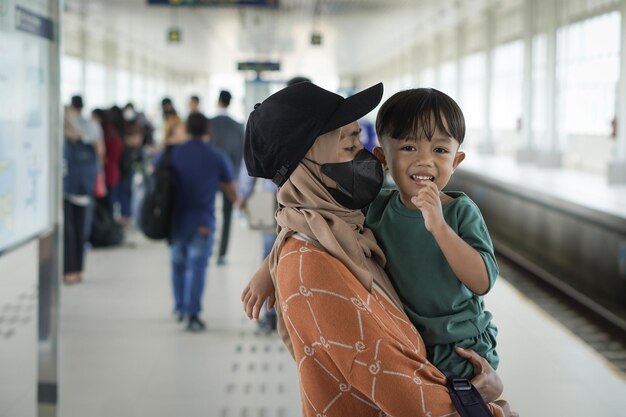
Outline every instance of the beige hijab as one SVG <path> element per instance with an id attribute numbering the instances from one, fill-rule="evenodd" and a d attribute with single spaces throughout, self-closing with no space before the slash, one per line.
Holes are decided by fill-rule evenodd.
<path id="1" fill-rule="evenodd" d="M 347 267 L 369 292 L 375 285 L 393 303 L 401 310 L 401 303 L 384 270 L 386 259 L 383 252 L 378 245 L 372 232 L 364 226 L 364 214 L 359 210 L 351 210 L 336 203 L 319 179 L 323 178 L 327 185 L 334 186 L 332 180 L 322 174 L 319 166 L 307 160 L 311 160 L 320 164 L 337 162 L 337 144 L 340 139 L 340 129 L 319 136 L 302 161 L 278 191 L 277 196 L 279 207 L 276 215 L 278 235 L 269 259 L 270 272 L 275 283 L 276 271 L 280 252 L 286 239 L 296 233 L 300 233 L 316 241 L 323 248 Z"/>

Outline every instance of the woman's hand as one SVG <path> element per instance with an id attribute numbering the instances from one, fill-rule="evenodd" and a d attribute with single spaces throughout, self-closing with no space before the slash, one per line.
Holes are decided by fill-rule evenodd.
<path id="1" fill-rule="evenodd" d="M 463 349 L 457 346 L 456 350 L 457 354 L 470 362 L 474 368 L 474 376 L 470 381 L 478 390 L 485 402 L 493 402 L 499 398 L 503 391 L 503 384 L 496 372 L 486 360 L 471 349 Z"/>
<path id="2" fill-rule="evenodd" d="M 259 314 L 264 302 L 267 298 L 267 309 L 270 310 L 273 308 L 275 301 L 275 289 L 271 277 L 268 264 L 266 259 L 254 275 L 248 284 L 244 289 L 241 296 L 244 310 L 249 319 L 259 319 Z"/>

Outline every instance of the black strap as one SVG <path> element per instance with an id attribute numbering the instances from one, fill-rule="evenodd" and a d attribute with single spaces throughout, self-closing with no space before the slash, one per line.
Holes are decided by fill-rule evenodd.
<path id="1" fill-rule="evenodd" d="M 446 370 L 440 370 L 447 377 L 447 386 L 452 400 L 458 413 L 462 417 L 494 417 L 485 403 L 477 389 L 472 385 L 470 381 Z"/>

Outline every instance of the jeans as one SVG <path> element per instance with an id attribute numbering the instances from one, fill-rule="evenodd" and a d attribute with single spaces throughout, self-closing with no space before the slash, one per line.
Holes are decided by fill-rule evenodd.
<path id="1" fill-rule="evenodd" d="M 107 200 L 107 205 L 110 211 L 114 218 L 118 218 L 119 216 L 117 212 L 117 205 L 119 201 L 119 195 L 120 185 L 119 181 L 117 184 L 108 188 L 108 193 L 106 198 Z"/>
<path id="2" fill-rule="evenodd" d="M 120 207 L 121 216 L 128 218 L 131 216 L 132 212 L 131 204 L 132 196 L 132 177 L 130 178 L 123 178 L 118 185 L 117 196 Z"/>
<path id="3" fill-rule="evenodd" d="M 170 243 L 170 249 L 172 268 L 172 286 L 174 295 L 176 311 L 188 315 L 197 315 L 201 310 L 201 301 L 205 285 L 206 277 L 206 270 L 211 252 L 213 243 L 213 233 L 206 234 L 196 233 L 189 236 L 175 236 Z"/>

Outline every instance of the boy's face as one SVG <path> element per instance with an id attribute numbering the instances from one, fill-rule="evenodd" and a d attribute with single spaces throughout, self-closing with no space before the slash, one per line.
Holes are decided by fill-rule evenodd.
<path id="1" fill-rule="evenodd" d="M 398 187 L 402 203 L 407 207 L 414 208 L 410 198 L 416 196 L 419 190 L 429 181 L 433 181 L 440 191 L 446 186 L 453 172 L 465 157 L 464 153 L 458 151 L 459 145 L 458 141 L 437 129 L 431 140 L 424 136 L 423 132 L 418 136 L 405 141 L 391 138 L 384 138 L 382 148 L 376 148 L 374 153 L 382 162 L 384 167 L 389 169 L 392 177 Z"/>

